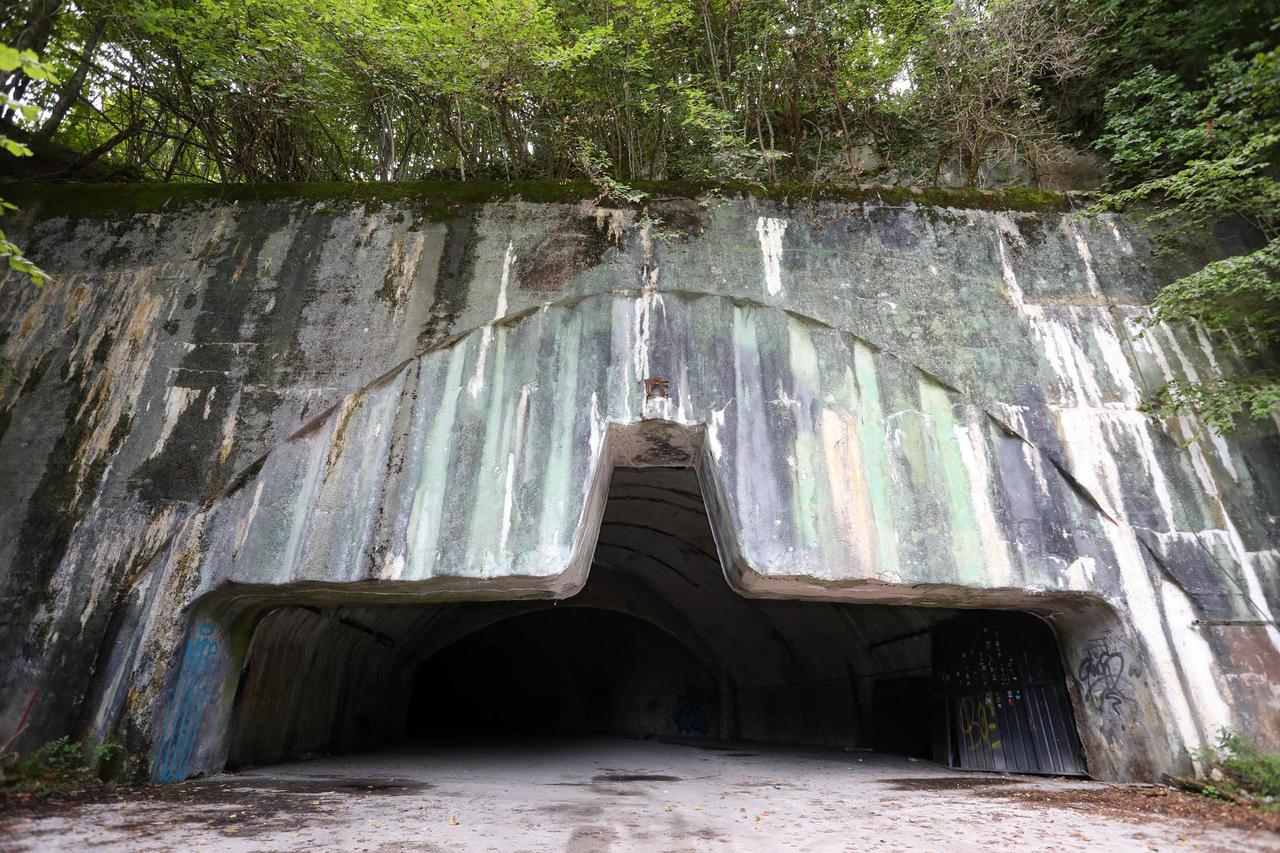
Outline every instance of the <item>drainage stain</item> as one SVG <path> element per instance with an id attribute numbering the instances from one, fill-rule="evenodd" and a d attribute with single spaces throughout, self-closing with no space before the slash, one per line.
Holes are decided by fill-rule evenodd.
<path id="1" fill-rule="evenodd" d="M 909 778 L 885 779 L 880 781 L 894 786 L 894 790 L 905 791 L 960 791 L 984 787 L 1018 785 L 1023 784 L 1023 780 L 1003 777 L 986 778 L 982 777 L 957 777 L 955 778 Z"/>
<path id="2" fill-rule="evenodd" d="M 436 787 L 430 783 L 395 779 L 323 777 L 275 777 L 244 777 L 230 782 L 232 788 L 266 790 L 297 794 L 321 794 L 325 793 L 403 795 L 432 789 Z"/>

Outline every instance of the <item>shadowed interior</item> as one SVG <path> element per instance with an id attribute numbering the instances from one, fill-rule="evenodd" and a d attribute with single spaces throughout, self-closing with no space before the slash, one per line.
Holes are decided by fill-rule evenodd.
<path id="1" fill-rule="evenodd" d="M 629 735 L 716 735 L 718 687 L 712 670 L 673 638 L 644 620 L 614 612 L 574 607 L 540 611 L 510 618 L 471 634 L 423 662 L 414 673 L 404 730 L 412 738 L 433 740 L 452 735 L 610 733 Z"/>
<path id="2" fill-rule="evenodd" d="M 477 735 L 607 733 L 638 737 L 704 737 L 867 748 L 927 757 L 936 752 L 939 710 L 930 700 L 931 628 L 958 611 L 933 607 L 748 599 L 733 592 L 724 579 L 696 476 L 688 467 L 615 470 L 592 568 L 585 588 L 570 600 L 340 606 L 293 605 L 267 613 L 256 630 L 240 684 L 229 757 L 231 766 L 419 739 Z"/>

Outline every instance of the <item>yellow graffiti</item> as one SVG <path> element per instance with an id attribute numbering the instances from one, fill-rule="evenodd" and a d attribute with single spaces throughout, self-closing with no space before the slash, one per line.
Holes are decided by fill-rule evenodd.
<path id="1" fill-rule="evenodd" d="M 970 750 L 988 749 L 997 750 L 1001 749 L 1000 732 L 995 711 L 995 703 L 989 694 L 978 697 L 961 697 L 960 704 L 961 729 Z"/>

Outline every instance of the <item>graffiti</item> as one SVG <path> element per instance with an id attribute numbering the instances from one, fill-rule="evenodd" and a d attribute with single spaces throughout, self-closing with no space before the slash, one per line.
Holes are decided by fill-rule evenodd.
<path id="1" fill-rule="evenodd" d="M 970 751 L 986 749 L 999 750 L 1002 746 L 996 712 L 997 703 L 993 701 L 990 694 L 984 694 L 978 697 L 966 696 L 960 698 L 960 726 Z"/>
<path id="2" fill-rule="evenodd" d="M 1122 653 L 1114 647 L 1109 636 L 1105 635 L 1088 641 L 1086 652 L 1079 665 L 1077 674 L 1085 700 L 1101 713 L 1108 704 L 1117 713 L 1125 702 L 1130 700 L 1130 686 L 1125 676 L 1126 662 Z"/>
<path id="3" fill-rule="evenodd" d="M 180 781 L 186 777 L 186 769 L 196 742 L 204 712 L 217 687 L 216 671 L 218 662 L 219 648 L 215 624 L 202 622 L 189 640 L 176 684 L 170 709 L 170 722 L 164 737 L 157 750 L 152 778 L 160 782 Z"/>
<path id="4" fill-rule="evenodd" d="M 706 713 L 704 698 L 701 694 L 682 694 L 676 698 L 673 716 L 673 721 L 680 732 L 694 732 L 705 734 L 709 731 L 709 725 Z"/>

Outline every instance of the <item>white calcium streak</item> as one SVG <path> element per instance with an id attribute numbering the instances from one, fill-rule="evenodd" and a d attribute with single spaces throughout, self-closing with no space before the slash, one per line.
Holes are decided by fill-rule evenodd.
<path id="1" fill-rule="evenodd" d="M 1124 516 L 1118 468 L 1101 429 L 1101 393 L 1094 370 L 1064 326 L 1044 316 L 1041 306 L 1028 305 L 1012 271 L 1002 233 L 998 235 L 1002 274 L 1011 301 L 1045 347 L 1047 355 L 1056 372 L 1066 372 L 1076 400 L 1076 407 L 1059 409 L 1063 438 L 1072 459 L 1080 469 L 1076 474 L 1098 498 L 1107 494 L 1112 505 L 1108 512 L 1118 523 L 1106 517 L 1101 519 L 1116 556 L 1122 586 L 1134 624 L 1147 649 L 1155 675 L 1154 682 L 1162 692 L 1183 743 L 1195 746 L 1204 744 L 1204 732 L 1199 728 L 1180 677 L 1173 647 L 1165 633 L 1160 602 L 1135 535 Z M 1194 694 L 1214 697 L 1214 701 L 1224 705 L 1211 666 L 1184 670 L 1188 681 L 1195 683 Z M 1168 623 L 1175 644 L 1191 642 L 1179 634 L 1195 630 L 1190 624 Z M 1157 467 L 1155 458 L 1151 460 L 1149 471 Z"/>
<path id="2" fill-rule="evenodd" d="M 1183 434 L 1190 442 L 1188 447 L 1192 457 L 1193 467 L 1204 491 L 1214 502 L 1225 529 L 1227 544 L 1243 573 L 1247 594 L 1253 608 L 1263 620 L 1274 624 L 1274 617 L 1267 602 L 1253 562 L 1218 490 L 1200 442 L 1200 431 L 1195 430 L 1187 417 L 1179 417 L 1178 421 Z M 1162 324 L 1159 329 L 1164 333 L 1178 358 L 1186 378 L 1193 382 L 1198 381 L 1197 375 L 1169 328 Z M 1171 381 L 1176 378 L 1166 356 L 1157 342 L 1152 339 L 1147 345 L 1157 362 L 1166 381 Z M 1268 624 L 1265 629 L 1272 644 L 1280 651 L 1280 630 L 1273 624 Z"/>
<path id="3" fill-rule="evenodd" d="M 1028 467 L 1031 471 L 1041 493 L 1047 498 L 1051 494 L 1042 456 L 1029 442 L 1023 441 L 1021 445 L 1021 454 Z M 1025 407 L 1006 404 L 997 404 L 1003 417 L 1016 432 L 1018 436 L 1024 437 L 1028 435 L 1028 431 L 1023 413 Z"/>
<path id="4" fill-rule="evenodd" d="M 1120 389 L 1123 396 L 1123 407 L 1128 410 L 1136 410 L 1141 401 L 1141 392 L 1133 376 L 1132 369 L 1124 351 L 1123 345 L 1108 314 L 1101 314 L 1092 326 L 1094 339 L 1102 356 L 1104 364 Z"/>
<path id="5" fill-rule="evenodd" d="M 1128 254 L 1133 254 L 1133 248 L 1129 241 L 1124 237 L 1119 228 L 1116 219 L 1113 215 L 1104 214 L 1099 217 L 1109 228 L 1116 243 L 1123 253 Z"/>
<path id="6" fill-rule="evenodd" d="M 710 409 L 710 421 L 707 428 L 707 440 L 713 460 L 718 461 L 722 459 L 724 451 L 719 438 L 720 431 L 724 428 L 725 420 L 725 412 L 732 400 L 720 409 Z"/>
<path id="7" fill-rule="evenodd" d="M 1069 227 L 1078 253 L 1082 260 L 1085 270 L 1086 284 L 1090 293 L 1099 296 L 1098 280 L 1093 267 L 1093 260 L 1091 252 L 1078 221 L 1072 219 Z"/>
<path id="8" fill-rule="evenodd" d="M 644 287 L 640 298 L 635 301 L 633 308 L 633 330 L 632 337 L 634 349 L 632 361 L 636 383 L 643 383 L 646 379 L 667 377 L 653 377 L 651 372 L 652 330 L 654 319 L 654 307 L 660 308 L 665 318 L 665 307 L 661 295 L 651 288 Z M 671 418 L 671 398 L 663 396 L 649 397 L 647 389 L 642 404 L 642 413 L 644 418 Z"/>
<path id="9" fill-rule="evenodd" d="M 969 475 L 970 497 L 983 546 L 988 573 L 998 586 L 1012 586 L 1012 570 L 1008 552 L 992 503 L 989 487 L 991 473 L 985 445 L 980 429 L 977 425 L 965 426 L 955 425 L 954 431 L 961 457 Z"/>
<path id="10" fill-rule="evenodd" d="M 506 557 L 514 505 L 514 477 L 516 460 L 522 450 L 524 429 L 527 414 L 531 385 L 526 383 L 523 387 L 517 409 L 514 442 L 513 448 L 508 454 L 506 471 L 504 500 L 502 520 L 498 551 L 498 558 L 501 562 Z"/>
<path id="11" fill-rule="evenodd" d="M 1066 570 L 1070 588 L 1079 591 L 1088 591 L 1093 588 L 1095 575 L 1097 567 L 1093 557 L 1079 557 L 1069 565 Z"/>
<path id="12" fill-rule="evenodd" d="M 439 397 L 439 405 L 432 410 L 420 406 L 422 422 L 413 428 L 425 431 L 425 441 L 420 452 L 418 463 L 420 467 L 410 518 L 408 539 L 412 576 L 418 579 L 430 578 L 440 554 L 438 545 L 449 481 L 449 463 L 453 444 L 451 438 L 457 423 L 458 401 L 462 388 L 465 347 L 458 345 L 450 350 L 444 386 Z M 425 419 L 430 415 L 429 427 Z"/>
<path id="13" fill-rule="evenodd" d="M 1103 423 L 1126 432 L 1139 448 L 1142 464 L 1152 479 L 1154 489 L 1170 530 L 1175 528 L 1173 502 L 1167 479 L 1156 458 L 1147 419 L 1135 410 L 1141 396 L 1122 346 L 1108 315 L 1097 316 L 1090 324 L 1104 362 L 1123 398 L 1123 403 L 1105 403 L 1094 365 L 1067 325 L 1045 315 L 1041 306 L 1027 304 L 1010 264 L 1004 240 L 1000 234 L 999 247 L 1003 277 L 1010 299 L 1031 327 L 1055 373 L 1070 389 L 1069 405 L 1058 412 L 1065 433 L 1070 436 L 1085 434 L 1094 436 L 1094 442 L 1070 442 L 1073 458 L 1080 462 L 1079 475 L 1098 499 L 1105 495 L 1110 514 L 1117 515 L 1122 499 L 1119 479 L 1102 475 L 1095 456 L 1108 446 L 1101 428 Z"/>
<path id="14" fill-rule="evenodd" d="M 599 409 L 598 396 L 596 392 L 592 392 L 589 442 L 592 460 L 599 460 L 599 453 L 605 432 L 605 425 L 604 420 Z M 599 464 L 606 464 L 603 460 Z"/>
<path id="15" fill-rule="evenodd" d="M 1166 617 L 1174 629 L 1171 633 L 1179 658 L 1185 671 L 1211 672 L 1214 661 L 1213 653 L 1207 641 L 1195 629 L 1193 624 L 1196 619 L 1190 600 L 1182 590 L 1166 579 L 1161 586 L 1161 594 Z M 1188 678 L 1188 683 L 1206 731 L 1216 731 L 1222 727 L 1230 728 L 1232 724 L 1230 709 L 1218 691 L 1205 689 L 1204 679 Z"/>
<path id="16" fill-rule="evenodd" d="M 186 410 L 201 394 L 199 389 L 174 386 L 168 389 L 165 399 L 165 412 L 160 434 L 155 444 L 151 456 L 156 456 L 161 452 L 176 425 L 177 421 Z"/>
<path id="17" fill-rule="evenodd" d="M 781 273 L 782 249 L 782 239 L 787 227 L 787 220 L 760 216 L 757 221 L 757 232 L 759 237 L 763 261 L 766 290 L 770 296 L 777 296 L 782 292 Z"/>
<path id="18" fill-rule="evenodd" d="M 483 327 L 478 360 L 474 374 L 468 385 L 470 396 L 475 399 L 483 387 L 487 356 L 493 335 L 493 323 L 501 319 L 507 312 L 507 292 L 511 267 L 515 260 L 513 243 L 509 241 L 504 258 L 499 290 L 493 320 Z"/>
<path id="19" fill-rule="evenodd" d="M 1069 328 L 1063 324 L 1046 317 L 1041 306 L 1027 303 L 1011 265 L 1003 234 L 998 234 L 998 247 L 1002 270 L 1002 277 L 1010 300 L 1018 312 L 1028 322 L 1032 331 L 1041 342 L 1043 351 L 1056 375 L 1069 384 L 1073 404 L 1085 403 L 1095 405 L 1101 404 L 1100 395 L 1090 392 L 1098 388 L 1093 366 L 1076 343 Z"/>
<path id="20" fill-rule="evenodd" d="M 1161 323 L 1160 329 L 1166 337 L 1187 379 L 1194 383 L 1199 382 L 1198 373 L 1182 349 L 1179 343 L 1168 326 Z M 1216 450 L 1220 461 L 1234 482 L 1239 482 L 1239 477 L 1226 442 L 1221 433 L 1215 430 L 1207 430 L 1211 442 Z"/>

